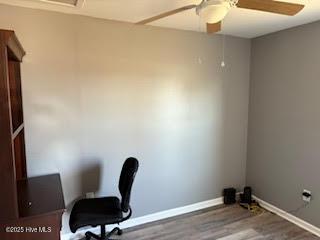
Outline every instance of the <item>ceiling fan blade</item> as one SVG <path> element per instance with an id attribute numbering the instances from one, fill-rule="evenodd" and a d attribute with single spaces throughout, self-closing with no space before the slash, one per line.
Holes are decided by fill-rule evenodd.
<path id="1" fill-rule="evenodd" d="M 178 13 L 194 8 L 198 6 L 194 4 L 186 6 L 173 10 L 166 12 L 150 18 L 146 19 L 143 20 L 136 23 L 137 24 L 141 25 L 149 23 L 157 20 L 163 18 L 173 15 L 177 13 Z"/>
<path id="2" fill-rule="evenodd" d="M 219 23 L 215 23 L 213 24 L 207 23 L 207 33 L 210 34 L 218 32 L 221 30 L 221 22 L 217 22 Z"/>
<path id="3" fill-rule="evenodd" d="M 242 8 L 250 9 L 268 12 L 286 15 L 291 16 L 295 15 L 299 12 L 304 8 L 304 5 L 300 4 L 291 3 L 278 1 L 268 0 L 239 0 L 237 6 L 237 7 Z"/>

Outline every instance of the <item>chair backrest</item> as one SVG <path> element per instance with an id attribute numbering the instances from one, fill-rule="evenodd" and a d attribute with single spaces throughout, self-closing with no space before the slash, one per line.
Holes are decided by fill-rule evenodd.
<path id="1" fill-rule="evenodd" d="M 138 170 L 139 164 L 138 160 L 136 158 L 130 157 L 124 162 L 121 173 L 119 183 L 119 190 L 122 198 L 121 201 L 121 207 L 123 212 L 127 212 L 129 209 L 130 198 L 132 186 L 135 176 Z"/>

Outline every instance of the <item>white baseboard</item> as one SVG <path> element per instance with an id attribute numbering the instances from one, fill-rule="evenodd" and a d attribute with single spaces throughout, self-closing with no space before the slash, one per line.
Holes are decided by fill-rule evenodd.
<path id="1" fill-rule="evenodd" d="M 314 234 L 319 237 L 320 237 L 320 228 L 317 227 L 293 215 L 269 203 L 255 196 L 252 197 L 260 204 L 260 206 L 273 213 L 281 217 L 310 232 Z"/>
<path id="2" fill-rule="evenodd" d="M 176 216 L 188 213 L 207 208 L 223 204 L 223 197 L 218 198 L 201 202 L 181 207 L 176 208 L 155 213 L 147 215 L 140 217 L 130 219 L 120 224 L 120 228 L 124 229 L 127 228 L 136 226 L 152 222 L 157 221 Z M 87 228 L 79 231 L 75 234 L 71 233 L 61 234 L 61 240 L 74 240 L 83 238 L 86 231 L 90 231 L 95 233 L 99 233 L 100 229 L 98 228 Z M 116 225 L 107 225 L 107 230 L 113 229 Z"/>

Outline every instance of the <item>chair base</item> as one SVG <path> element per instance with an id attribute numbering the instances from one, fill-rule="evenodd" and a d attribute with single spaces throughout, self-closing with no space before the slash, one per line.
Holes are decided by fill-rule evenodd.
<path id="1" fill-rule="evenodd" d="M 122 235 L 122 230 L 118 227 L 115 228 L 107 234 L 106 235 L 105 225 L 101 225 L 101 235 L 99 236 L 89 231 L 85 232 L 86 240 L 90 240 L 92 238 L 99 240 L 113 240 L 109 238 L 116 233 L 118 234 L 116 235 Z"/>

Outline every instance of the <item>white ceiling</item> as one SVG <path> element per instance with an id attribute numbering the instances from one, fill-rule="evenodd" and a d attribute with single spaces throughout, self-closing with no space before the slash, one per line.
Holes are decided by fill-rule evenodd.
<path id="1" fill-rule="evenodd" d="M 198 4 L 201 0 L 85 0 L 80 6 L 76 7 L 61 6 L 53 4 L 46 3 L 40 0 L 0 0 L 0 3 L 25 7 L 83 15 L 107 19 L 129 22 L 133 23 L 169 10 L 190 4 Z M 298 15 L 291 17 L 257 11 L 236 8 L 231 10 L 223 22 L 223 27 L 222 34 L 251 38 L 263 35 L 269 33 L 315 21 L 320 20 L 320 0 L 281 0 L 283 1 L 306 4 L 306 7 Z M 193 9 L 166 18 L 155 22 L 150 25 L 179 29 L 197 31 L 205 31 L 205 23 L 200 24 L 199 18 Z"/>

